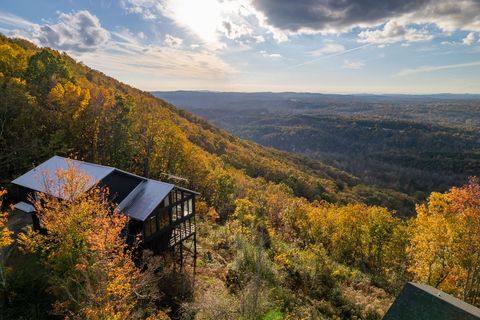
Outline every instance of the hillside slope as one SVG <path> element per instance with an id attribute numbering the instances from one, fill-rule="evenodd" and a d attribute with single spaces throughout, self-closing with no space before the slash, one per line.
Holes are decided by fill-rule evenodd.
<path id="1" fill-rule="evenodd" d="M 146 93 L 119 82 L 85 66 L 77 63 L 69 57 L 47 49 L 42 50 L 25 41 L 1 38 L 2 48 L 2 101 L 2 130 L 0 136 L 0 145 L 3 151 L 0 157 L 1 180 L 5 182 L 53 154 L 72 155 L 94 162 L 115 166 L 143 175 L 163 179 L 167 173 L 183 176 L 189 180 L 189 187 L 198 189 L 209 199 L 212 182 L 206 177 L 212 172 L 229 168 L 243 171 L 246 176 L 288 185 L 297 196 L 333 202 L 362 202 L 385 205 L 405 212 L 413 208 L 411 200 L 399 193 L 377 190 L 361 185 L 355 177 L 318 161 L 264 147 L 238 138 L 192 115 Z"/>

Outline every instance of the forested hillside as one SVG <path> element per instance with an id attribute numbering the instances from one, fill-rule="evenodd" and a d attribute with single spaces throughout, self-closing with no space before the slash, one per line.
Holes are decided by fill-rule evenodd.
<path id="1" fill-rule="evenodd" d="M 227 93 L 178 91 L 180 92 L 157 92 L 156 95 L 184 107 L 240 137 L 282 150 L 290 151 L 310 156 L 348 172 L 360 178 L 365 184 L 391 188 L 423 200 L 432 191 L 446 191 L 450 186 L 465 183 L 469 175 L 473 175 L 480 171 L 480 100 L 478 95 L 443 95 L 421 96 L 397 95 L 374 96 L 370 95 L 331 95 L 300 93 Z"/>
<path id="2" fill-rule="evenodd" d="M 9 184 L 13 178 L 56 153 L 127 170 L 144 176 L 165 180 L 171 174 L 187 178 L 185 186 L 200 191 L 201 199 L 197 202 L 199 254 L 195 283 L 190 292 L 185 286 L 165 277 L 157 285 L 162 288 L 154 302 L 147 301 L 151 272 L 142 273 L 126 257 L 116 236 L 124 221 L 119 217 L 109 221 L 108 207 L 94 194 L 76 207 L 63 203 L 39 203 L 62 214 L 49 217 L 50 237 L 29 233 L 20 240 L 20 249 L 29 253 L 6 263 L 0 289 L 1 309 L 6 318 L 132 319 L 156 319 L 169 317 L 182 319 L 379 319 L 405 281 L 414 280 L 431 284 L 474 304 L 479 304 L 480 287 L 479 208 L 480 188 L 477 180 L 443 194 L 433 192 L 428 202 L 413 209 L 413 199 L 402 193 L 362 185 L 356 177 L 312 159 L 268 148 L 236 137 L 191 114 L 139 90 L 130 87 L 76 62 L 68 56 L 46 48 L 39 48 L 26 41 L 0 37 L 0 175 L 2 185 L 11 191 L 5 202 L 14 197 Z M 1 248 L 11 244 L 4 214 L 0 216 Z M 108 269 L 109 273 L 96 284 L 77 279 L 89 271 L 100 274 Z M 98 224 L 88 220 L 76 225 L 69 217 L 97 211 Z M 91 250 L 98 253 L 76 264 L 70 262 L 71 251 L 80 255 Z M 97 229 L 103 232 L 110 221 L 112 242 L 99 240 Z M 62 280 L 66 276 L 75 290 L 65 292 Z M 393 208 L 409 216 L 419 213 L 417 217 L 406 220 L 399 218 Z M 47 254 L 52 249 L 63 260 Z M 157 270 L 158 265 L 153 264 L 145 270 Z M 39 264 L 26 263 L 33 260 Z"/>

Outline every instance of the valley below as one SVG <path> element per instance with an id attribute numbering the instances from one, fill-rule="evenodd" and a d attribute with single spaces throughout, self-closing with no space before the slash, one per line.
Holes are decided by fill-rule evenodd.
<path id="1" fill-rule="evenodd" d="M 343 95 L 300 93 L 238 93 L 175 91 L 171 92 L 153 92 L 156 96 L 188 110 L 197 115 L 240 137 L 267 146 L 312 157 L 360 178 L 363 183 L 391 189 L 408 194 L 417 200 L 424 200 L 431 191 L 444 191 L 452 186 L 464 184 L 469 177 L 480 173 L 480 95 L 454 95 L 450 94 L 425 96 L 407 95 Z"/>

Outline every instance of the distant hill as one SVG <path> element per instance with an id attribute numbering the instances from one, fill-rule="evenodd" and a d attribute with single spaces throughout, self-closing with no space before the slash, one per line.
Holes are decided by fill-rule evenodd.
<path id="1" fill-rule="evenodd" d="M 465 182 L 468 176 L 478 174 L 480 167 L 480 95 L 439 94 L 433 95 L 342 95 L 307 93 L 238 93 L 177 91 L 173 92 L 154 92 L 155 95 L 191 111 L 198 115 L 239 136 L 267 146 L 310 156 L 346 171 L 361 178 L 364 183 L 391 188 L 423 198 L 431 191 L 442 191 Z"/>

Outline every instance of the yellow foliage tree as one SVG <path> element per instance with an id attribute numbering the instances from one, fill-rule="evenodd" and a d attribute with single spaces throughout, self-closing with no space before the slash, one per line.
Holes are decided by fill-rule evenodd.
<path id="1" fill-rule="evenodd" d="M 372 207 L 360 204 L 351 204 L 343 206 L 324 204 L 309 210 L 308 215 L 310 223 L 308 227 L 311 238 L 315 241 L 322 243 L 332 256 L 339 261 L 359 266 L 366 271 L 375 272 L 380 272 L 388 265 L 389 253 L 393 245 L 394 236 L 399 220 L 393 217 L 391 213 L 385 208 L 372 206 Z"/>
<path id="2" fill-rule="evenodd" d="M 480 285 L 480 186 L 477 179 L 472 179 L 469 184 L 461 188 L 452 188 L 448 193 L 432 193 L 427 204 L 417 206 L 417 216 L 412 226 L 412 234 L 411 243 L 407 250 L 411 262 L 410 270 L 417 281 L 424 282 L 453 294 L 472 304 L 479 305 Z"/>

